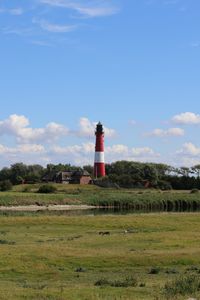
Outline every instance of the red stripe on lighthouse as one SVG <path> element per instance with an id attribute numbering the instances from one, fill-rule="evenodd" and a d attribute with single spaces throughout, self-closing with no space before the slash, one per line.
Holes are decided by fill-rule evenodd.
<path id="1" fill-rule="evenodd" d="M 105 171 L 105 167 L 104 150 L 104 134 L 103 127 L 101 123 L 98 123 L 96 129 L 95 136 L 96 134 L 96 139 L 95 154 L 94 171 L 94 175 L 97 179 L 99 177 L 103 177 L 106 175 Z"/>

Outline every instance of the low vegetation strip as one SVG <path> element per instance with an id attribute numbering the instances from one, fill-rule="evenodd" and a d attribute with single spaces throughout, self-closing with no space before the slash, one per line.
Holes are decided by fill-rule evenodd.
<path id="1" fill-rule="evenodd" d="M 113 207 L 123 209 L 129 209 L 153 211 L 157 210 L 160 211 L 195 211 L 200 209 L 200 193 L 191 191 L 159 191 L 152 189 L 143 190 L 127 189 L 102 188 L 91 185 L 92 186 L 71 185 L 53 184 L 54 188 L 51 193 L 39 193 L 41 186 L 40 184 L 32 185 L 24 185 L 16 186 L 12 191 L 4 192 L 0 192 L 0 206 L 23 206 L 34 205 L 38 206 L 61 205 L 85 205 L 101 207 Z"/>

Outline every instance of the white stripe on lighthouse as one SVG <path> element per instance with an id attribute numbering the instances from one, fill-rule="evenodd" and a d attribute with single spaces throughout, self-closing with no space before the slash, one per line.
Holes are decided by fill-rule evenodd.
<path id="1" fill-rule="evenodd" d="M 104 158 L 104 152 L 95 152 L 95 163 L 104 163 L 105 159 Z"/>

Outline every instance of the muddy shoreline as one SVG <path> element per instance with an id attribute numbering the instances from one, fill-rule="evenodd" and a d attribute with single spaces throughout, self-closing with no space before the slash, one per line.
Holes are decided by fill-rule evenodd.
<path id="1" fill-rule="evenodd" d="M 65 211 L 78 210 L 82 210 L 95 209 L 98 207 L 86 205 L 45 205 L 47 206 L 41 205 L 42 206 L 34 205 L 29 205 L 27 206 L 0 206 L 0 211 L 34 211 L 39 211 L 43 210 L 43 211 L 47 210 L 52 211 Z"/>

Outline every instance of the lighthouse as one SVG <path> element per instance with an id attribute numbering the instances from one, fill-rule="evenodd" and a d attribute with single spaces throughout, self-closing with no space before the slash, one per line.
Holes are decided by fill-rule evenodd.
<path id="1" fill-rule="evenodd" d="M 106 175 L 105 170 L 104 150 L 104 132 L 103 125 L 99 122 L 96 127 L 96 133 L 95 131 L 96 138 L 95 155 L 94 170 L 94 174 L 95 178 L 103 177 Z"/>

